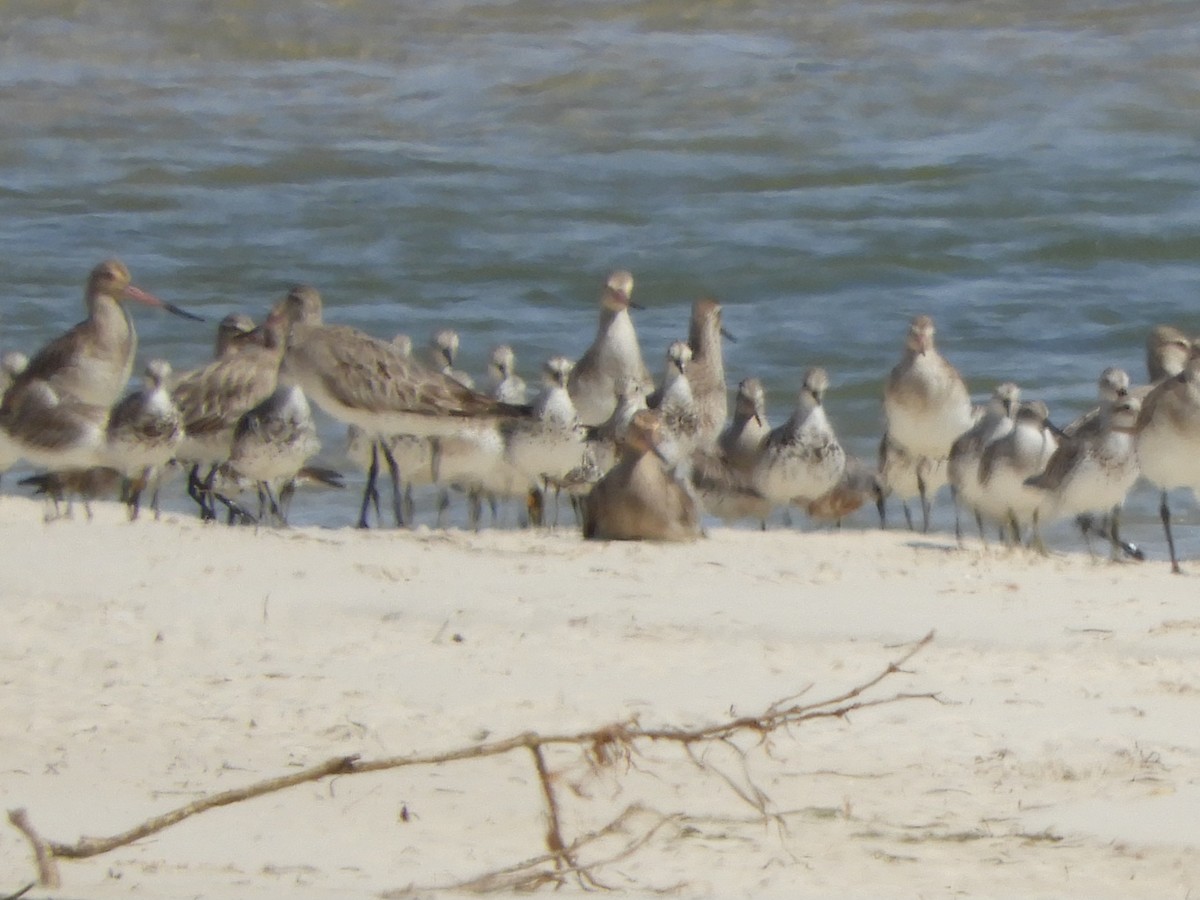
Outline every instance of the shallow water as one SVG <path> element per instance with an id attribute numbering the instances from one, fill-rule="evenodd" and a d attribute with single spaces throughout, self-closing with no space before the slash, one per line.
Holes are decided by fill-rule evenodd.
<path id="1" fill-rule="evenodd" d="M 581 354 L 593 334 L 599 283 L 613 267 L 635 272 L 643 349 L 655 370 L 668 341 L 685 333 L 689 303 L 703 292 L 719 297 L 738 342 L 726 348 L 731 383 L 751 373 L 765 379 L 775 420 L 785 418 L 804 367 L 820 363 L 833 375 L 827 406 L 847 445 L 869 458 L 879 437 L 881 380 L 896 360 L 908 317 L 922 311 L 937 318 L 942 349 L 981 397 L 999 380 L 1014 379 L 1064 421 L 1089 405 L 1099 370 L 1117 364 L 1144 378 L 1142 341 L 1152 324 L 1168 320 L 1193 331 L 1200 234 L 1200 26 L 1189 3 L 878 2 L 605 2 L 265 3 L 29 2 L 6 3 L 0 33 L 0 243 L 4 251 L 0 346 L 31 349 L 78 318 L 80 284 L 95 261 L 119 253 L 144 287 L 215 320 L 237 308 L 259 315 L 289 282 L 310 281 L 323 290 L 330 320 L 421 340 L 445 323 L 463 333 L 462 366 L 479 374 L 494 343 L 513 342 L 527 379 L 550 353 Z M 206 357 L 211 328 L 138 311 L 143 356 L 164 355 L 180 369 Z M 354 518 L 352 498 L 324 496 L 297 503 L 297 518 L 334 525 Z M 1140 488 L 1129 514 L 1159 544 L 1152 494 Z M 340 461 L 341 428 L 326 430 L 328 460 Z"/>

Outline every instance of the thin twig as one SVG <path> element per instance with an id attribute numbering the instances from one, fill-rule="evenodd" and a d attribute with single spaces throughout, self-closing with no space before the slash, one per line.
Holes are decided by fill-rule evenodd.
<path id="1" fill-rule="evenodd" d="M 9 810 L 8 815 L 10 823 L 24 834 L 29 841 L 33 850 L 38 874 L 38 885 L 55 889 L 61 886 L 61 879 L 53 851 L 46 841 L 39 835 L 28 820 L 27 811 L 23 808 Z"/>
<path id="2" fill-rule="evenodd" d="M 0 900 L 18 900 L 35 887 L 38 884 L 35 882 L 30 882 L 14 893 L 9 894 L 2 898 Z"/>
<path id="3" fill-rule="evenodd" d="M 382 895 L 385 900 L 398 900 L 429 891 L 460 891 L 482 894 L 534 889 L 544 883 L 559 881 L 564 872 L 557 868 L 549 872 L 545 867 L 552 864 L 557 867 L 560 861 L 559 854 L 547 853 L 511 866 L 463 881 L 450 884 L 390 891 Z M 655 813 L 656 821 L 646 830 L 609 856 L 591 862 L 576 871 L 589 870 L 613 864 L 629 857 L 648 842 L 665 826 L 679 823 L 683 817 L 678 814 Z M 589 846 L 624 829 L 627 823 L 635 816 L 654 812 L 638 804 L 632 804 L 613 820 L 601 828 L 577 838 L 567 849 L 573 858 Z"/>

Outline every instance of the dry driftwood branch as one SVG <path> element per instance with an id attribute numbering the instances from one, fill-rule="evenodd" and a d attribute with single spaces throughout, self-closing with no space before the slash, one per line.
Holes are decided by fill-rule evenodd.
<path id="1" fill-rule="evenodd" d="M 183 820 L 212 808 L 231 804 L 332 775 L 351 772 L 356 756 L 335 757 L 320 764 L 294 773 L 208 796 L 146 821 L 125 832 L 104 838 L 84 837 L 74 844 L 60 843 L 43 839 L 33 828 L 24 809 L 9 810 L 9 821 L 30 840 L 35 853 L 40 885 L 50 887 L 59 887 L 60 883 L 56 860 L 60 858 L 85 858 L 105 853 L 167 828 Z"/>
<path id="2" fill-rule="evenodd" d="M 7 895 L 0 900 L 18 900 L 38 885 L 36 882 L 30 882 L 15 892 Z"/>
<path id="3" fill-rule="evenodd" d="M 729 743 L 738 734 L 756 734 L 761 742 L 774 731 L 818 718 L 846 718 L 855 711 L 913 699 L 939 699 L 936 693 L 897 693 L 883 698 L 861 699 L 865 693 L 892 675 L 904 671 L 902 667 L 934 639 L 931 631 L 875 676 L 837 696 L 804 704 L 795 702 L 799 694 L 773 704 L 759 715 L 740 717 L 697 729 L 643 728 L 634 720 L 578 732 L 544 735 L 529 731 L 505 739 L 437 753 L 395 756 L 365 761 L 355 755 L 335 757 L 300 771 L 209 796 L 150 819 L 122 833 L 102 838 L 84 837 L 72 844 L 46 840 L 34 829 L 24 808 L 9 810 L 9 821 L 27 838 L 34 853 L 40 885 L 57 888 L 61 883 L 56 860 L 100 855 L 163 830 L 201 812 L 336 775 L 349 775 L 491 757 L 525 748 L 532 756 L 546 808 L 547 821 L 546 843 L 549 853 L 508 870 L 465 882 L 459 887 L 487 884 L 489 878 L 520 870 L 520 883 L 527 887 L 575 876 L 584 887 L 602 887 L 592 872 L 599 864 L 580 865 L 575 854 L 580 845 L 607 833 L 623 816 L 604 829 L 569 844 L 563 837 L 558 799 L 544 753 L 546 746 L 567 745 L 582 748 L 594 765 L 606 765 L 620 758 L 629 759 L 636 741 L 671 742 L 683 746 L 691 758 L 704 767 L 692 749 L 698 744 Z M 762 815 L 766 815 L 766 797 L 752 785 L 753 798 L 727 779 L 731 787 Z M 553 873 L 539 868 L 548 860 L 555 864 Z M 631 847 L 641 846 L 641 837 Z"/>

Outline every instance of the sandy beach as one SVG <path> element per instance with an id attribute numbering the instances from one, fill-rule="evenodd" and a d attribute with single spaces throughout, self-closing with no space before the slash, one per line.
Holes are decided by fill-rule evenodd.
<path id="1" fill-rule="evenodd" d="M 115 505 L 99 505 L 95 519 L 43 523 L 41 504 L 7 495 L 0 504 L 4 627 L 0 632 L 0 795 L 5 809 L 24 808 L 40 835 L 59 842 L 113 834 L 195 799 L 354 753 L 365 759 L 453 750 L 528 732 L 556 734 L 627 722 L 687 730 L 761 712 L 803 690 L 805 702 L 836 696 L 875 677 L 931 629 L 934 640 L 863 697 L 931 693 L 777 731 L 686 750 L 669 742 L 637 743 L 633 757 L 597 768 L 574 746 L 546 751 L 567 840 L 600 828 L 634 805 L 619 834 L 578 854 L 590 862 L 645 836 L 644 842 L 591 874 L 628 895 L 795 897 L 1187 897 L 1200 883 L 1199 619 L 1195 575 L 1171 576 L 1165 564 L 1097 564 L 1081 553 L 1044 558 L 900 531 L 715 531 L 695 545 L 584 544 L 575 532 L 274 530 L 206 526 L 174 516 L 128 523 Z M 27 897 L 294 897 L 457 896 L 449 886 L 545 853 L 546 809 L 529 752 L 326 779 L 204 813 L 143 840 L 90 859 L 60 861 L 61 889 L 34 888 Z M 36 877 L 30 845 L 7 821 L 0 831 L 0 897 Z M 572 880 L 559 896 L 585 892 Z"/>

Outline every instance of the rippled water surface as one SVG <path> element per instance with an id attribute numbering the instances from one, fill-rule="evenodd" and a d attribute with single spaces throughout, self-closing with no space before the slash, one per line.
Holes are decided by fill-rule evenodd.
<path id="1" fill-rule="evenodd" d="M 824 364 L 834 381 L 826 403 L 848 446 L 869 457 L 879 436 L 881 379 L 897 358 L 907 318 L 921 311 L 936 317 L 942 347 L 978 395 L 1011 377 L 1065 420 L 1089 404 L 1099 370 L 1115 363 L 1144 378 L 1143 340 L 1151 324 L 1168 320 L 1195 332 L 1200 220 L 1200 25 L 1191 2 L 721 2 L 344 2 L 317 4 L 25 0 L 0 12 L 0 285 L 0 345 L 28 350 L 79 318 L 81 283 L 93 262 L 118 253 L 144 287 L 215 320 L 236 308 L 259 315 L 289 282 L 310 280 L 324 292 L 329 317 L 386 337 L 403 330 L 422 342 L 437 325 L 452 324 L 463 333 L 463 366 L 479 373 L 493 344 L 511 341 L 527 378 L 550 353 L 581 354 L 594 333 L 598 287 L 608 270 L 625 266 L 637 275 L 638 326 L 653 369 L 669 340 L 685 333 L 689 303 L 703 292 L 719 297 L 739 342 L 726 348 L 730 378 L 763 377 L 777 422 L 785 416 L 805 365 Z M 203 360 L 212 328 L 137 311 L 143 355 L 164 355 L 180 368 Z M 297 503 L 297 517 L 336 524 L 353 518 L 351 497 Z M 1142 488 L 1132 507 L 1151 536 L 1152 496 Z M 338 463 L 342 430 L 326 426 L 327 457 Z"/>

